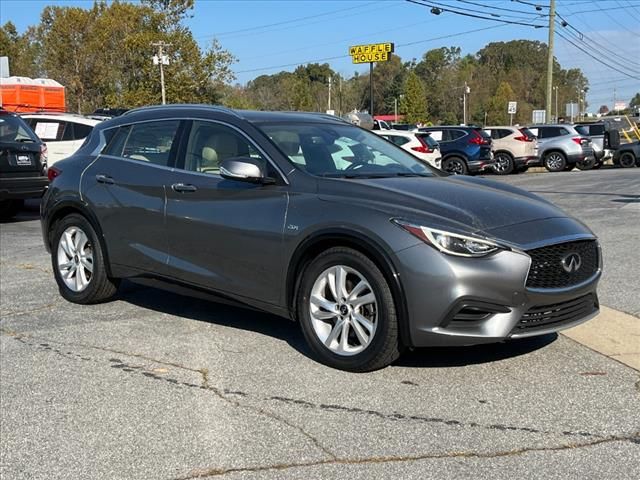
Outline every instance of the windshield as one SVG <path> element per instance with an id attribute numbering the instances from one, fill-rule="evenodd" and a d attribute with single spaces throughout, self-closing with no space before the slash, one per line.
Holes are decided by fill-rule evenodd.
<path id="1" fill-rule="evenodd" d="M 37 137 L 21 118 L 10 115 L 0 116 L 0 142 L 29 142 L 29 143 L 38 141 Z"/>
<path id="2" fill-rule="evenodd" d="M 313 175 L 325 177 L 360 178 L 370 178 L 400 176 L 437 176 L 436 170 L 415 157 L 375 134 L 353 126 L 327 123 L 321 124 L 278 124 L 259 124 L 260 129 L 274 142 L 293 164 Z"/>

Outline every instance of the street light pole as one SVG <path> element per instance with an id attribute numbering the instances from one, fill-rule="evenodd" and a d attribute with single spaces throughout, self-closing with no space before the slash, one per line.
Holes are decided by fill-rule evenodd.
<path id="1" fill-rule="evenodd" d="M 549 22 L 548 45 L 547 70 L 546 89 L 546 96 L 545 115 L 547 122 L 551 115 L 552 89 L 554 57 L 553 55 L 554 43 L 555 11 L 555 0 L 550 0 L 549 13 Z"/>
<path id="2" fill-rule="evenodd" d="M 397 103 L 397 97 L 394 97 L 394 123 L 398 123 Z"/>
<path id="3" fill-rule="evenodd" d="M 554 86 L 553 88 L 555 91 L 555 123 L 559 123 L 558 120 L 558 86 Z"/>

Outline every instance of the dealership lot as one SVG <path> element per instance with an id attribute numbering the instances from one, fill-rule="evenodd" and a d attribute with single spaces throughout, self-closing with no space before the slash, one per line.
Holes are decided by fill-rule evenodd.
<path id="1" fill-rule="evenodd" d="M 559 335 L 509 344 L 468 348 L 420 349 L 406 354 L 392 367 L 363 376 L 332 370 L 311 360 L 299 329 L 287 320 L 126 283 L 117 302 L 87 307 L 67 303 L 59 297 L 40 235 L 35 204 L 12 223 L 2 224 L 0 240 L 1 463 L 7 478 L 145 478 L 180 479 L 221 476 L 227 478 L 397 478 L 453 477 L 638 478 L 640 474 L 640 378 L 637 372 Z M 640 169 L 612 170 L 490 177 L 537 192 L 588 224 L 601 239 L 606 271 L 599 290 L 602 304 L 640 317 L 637 241 L 640 236 Z"/>

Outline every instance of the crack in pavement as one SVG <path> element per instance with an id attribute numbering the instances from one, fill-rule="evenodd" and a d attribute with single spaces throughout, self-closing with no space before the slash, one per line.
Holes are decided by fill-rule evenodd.
<path id="1" fill-rule="evenodd" d="M 21 316 L 41 311 L 50 309 L 58 304 L 55 302 L 53 302 L 33 309 L 22 311 L 18 311 L 0 312 L 0 321 L 8 317 L 12 317 Z"/>
<path id="2" fill-rule="evenodd" d="M 226 475 L 232 473 L 250 472 L 254 473 L 275 470 L 281 471 L 296 468 L 330 465 L 360 465 L 409 462 L 423 460 L 457 458 L 496 458 L 521 455 L 528 453 L 543 452 L 553 452 L 591 447 L 607 443 L 629 441 L 633 443 L 640 443 L 640 432 L 636 432 L 631 435 L 625 436 L 612 436 L 590 441 L 590 442 L 566 444 L 546 447 L 533 447 L 493 452 L 461 451 L 403 456 L 384 456 L 357 458 L 338 458 L 331 460 L 323 460 L 308 462 L 273 464 L 255 467 L 206 468 L 202 469 L 195 469 L 182 476 L 172 478 L 172 480 L 187 480 Z"/>
<path id="3" fill-rule="evenodd" d="M 196 388 L 209 391 L 225 402 L 234 407 L 249 410 L 272 419 L 300 432 L 328 457 L 322 460 L 295 463 L 277 464 L 255 467 L 213 468 L 194 470 L 186 476 L 174 479 L 181 480 L 223 475 L 236 472 L 255 472 L 269 470 L 281 470 L 290 468 L 337 464 L 384 463 L 456 457 L 470 457 L 485 458 L 520 454 L 537 451 L 552 451 L 585 447 L 613 441 L 630 441 L 640 444 L 640 432 L 622 436 L 604 436 L 592 433 L 565 431 L 557 432 L 526 427 L 520 427 L 497 424 L 483 425 L 473 422 L 465 423 L 460 421 L 397 413 L 386 413 L 341 405 L 317 403 L 281 396 L 259 396 L 240 391 L 219 388 L 210 384 L 208 370 L 204 368 L 194 368 L 136 353 L 110 348 L 78 343 L 50 340 L 0 328 L 0 333 L 13 338 L 28 346 L 45 349 L 69 359 L 92 360 L 103 364 L 102 361 L 75 353 L 54 348 L 50 344 L 89 349 L 135 358 L 197 374 L 201 380 L 199 385 L 158 375 L 158 369 L 149 370 L 141 366 L 128 364 L 117 358 L 109 358 L 110 366 L 124 372 L 140 374 L 148 378 L 166 382 L 178 387 Z M 236 397 L 253 399 L 259 401 L 272 401 L 289 404 L 305 408 L 374 416 L 384 420 L 395 421 L 413 421 L 451 426 L 479 428 L 494 430 L 507 430 L 546 435 L 557 435 L 591 437 L 592 441 L 549 447 L 532 447 L 492 453 L 473 452 L 453 452 L 406 456 L 373 457 L 352 459 L 339 457 L 308 432 L 298 425 L 267 409 L 243 403 Z"/>
<path id="4" fill-rule="evenodd" d="M 252 411 L 258 414 L 269 418 L 296 430 L 310 441 L 321 451 L 332 459 L 337 458 L 335 454 L 312 435 L 301 427 L 271 411 L 263 408 L 245 404 L 236 399 L 230 397 L 230 395 L 244 397 L 248 395 L 244 392 L 222 389 L 209 384 L 208 369 L 204 368 L 196 369 L 173 362 L 169 362 L 153 358 L 146 355 L 127 352 L 108 348 L 69 342 L 62 342 L 40 338 L 6 329 L 0 327 L 0 333 L 13 338 L 26 345 L 51 351 L 65 358 L 88 360 L 96 360 L 70 352 L 66 352 L 50 347 L 49 342 L 70 347 L 77 347 L 102 351 L 145 360 L 158 364 L 199 374 L 201 378 L 201 385 L 185 382 L 180 382 L 175 379 L 162 377 L 153 372 L 144 371 L 143 367 L 126 364 L 120 360 L 115 358 L 109 359 L 112 368 L 120 369 L 125 372 L 132 372 L 139 373 L 148 378 L 165 381 L 174 385 L 179 385 L 192 388 L 198 388 L 212 392 L 221 400 L 234 407 Z M 37 344 L 26 339 L 48 342 Z"/>

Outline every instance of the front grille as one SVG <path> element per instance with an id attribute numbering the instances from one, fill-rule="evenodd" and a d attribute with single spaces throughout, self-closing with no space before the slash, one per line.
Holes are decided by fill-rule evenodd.
<path id="1" fill-rule="evenodd" d="M 587 294 L 587 295 L 556 304 L 536 306 L 531 308 L 523 314 L 520 320 L 512 332 L 512 334 L 522 333 L 526 331 L 539 330 L 557 327 L 574 322 L 592 313 L 598 309 L 598 304 L 597 297 L 593 294 Z"/>
<path id="2" fill-rule="evenodd" d="M 592 277 L 598 270 L 598 248 L 596 240 L 582 240 L 543 247 L 527 251 L 532 260 L 526 286 L 532 288 L 562 288 L 576 285 Z"/>

